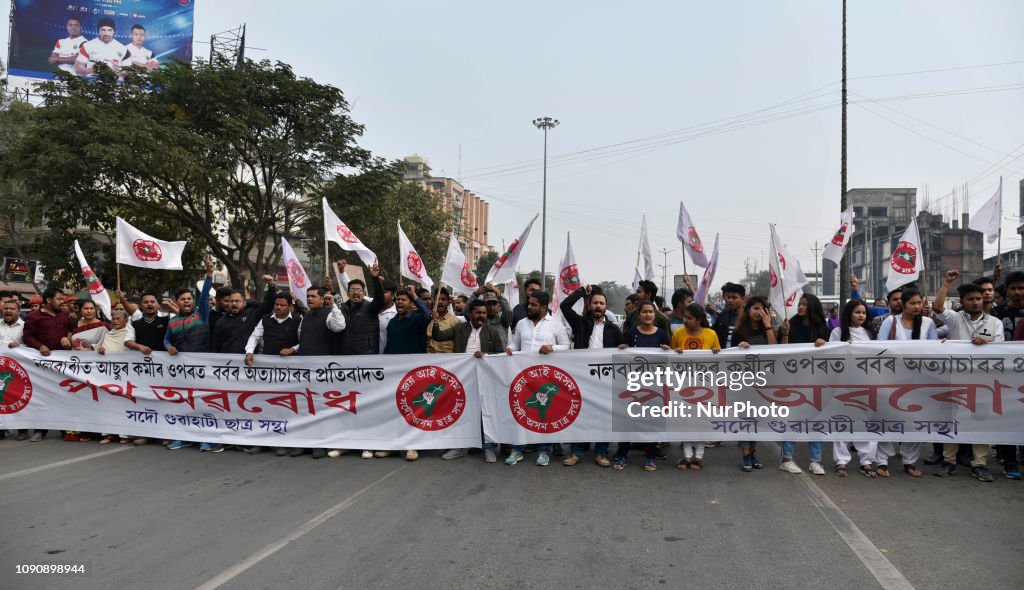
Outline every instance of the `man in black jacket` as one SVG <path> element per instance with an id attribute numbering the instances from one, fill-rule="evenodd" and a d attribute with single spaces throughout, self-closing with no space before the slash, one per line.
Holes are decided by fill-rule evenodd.
<path id="1" fill-rule="evenodd" d="M 588 285 L 576 290 L 561 302 L 560 307 L 563 316 L 572 329 L 574 349 L 588 349 L 615 348 L 622 343 L 622 333 L 618 326 L 606 319 L 607 302 L 605 296 L 598 286 Z M 563 460 L 563 466 L 575 466 L 581 459 L 589 443 L 573 442 L 570 447 L 570 455 Z M 595 461 L 600 467 L 609 467 L 611 463 L 607 456 L 609 442 L 594 443 Z M 587 314 L 583 317 L 572 308 L 584 295 L 589 300 Z"/>
<path id="2" fill-rule="evenodd" d="M 260 307 L 255 304 L 249 305 L 246 301 L 241 291 L 233 291 L 228 299 L 228 308 L 220 318 L 212 330 L 212 335 L 210 352 L 232 354 L 246 354 L 245 346 L 251 334 L 263 316 L 270 313 L 274 305 L 274 300 L 277 290 L 271 276 L 266 275 L 262 278 L 267 285 L 263 303 Z"/>
<path id="3" fill-rule="evenodd" d="M 346 317 L 347 326 L 345 331 L 342 346 L 342 354 L 351 355 L 379 355 L 380 328 L 380 321 L 378 315 L 384 303 L 383 288 L 380 278 L 380 270 L 376 261 L 370 269 L 370 278 L 373 288 L 373 301 L 366 300 L 365 286 L 359 279 L 350 281 L 348 287 L 348 299 L 343 306 Z"/>

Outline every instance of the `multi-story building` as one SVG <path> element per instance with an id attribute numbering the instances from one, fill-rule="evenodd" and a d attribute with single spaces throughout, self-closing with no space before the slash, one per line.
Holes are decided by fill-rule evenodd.
<path id="1" fill-rule="evenodd" d="M 492 249 L 488 244 L 488 226 L 489 204 L 453 178 L 432 176 L 429 164 L 423 157 L 415 155 L 404 158 L 406 167 L 405 180 L 412 182 L 416 182 L 440 195 L 442 210 L 452 215 L 452 223 L 457 239 L 466 255 L 472 269 L 480 257 Z"/>

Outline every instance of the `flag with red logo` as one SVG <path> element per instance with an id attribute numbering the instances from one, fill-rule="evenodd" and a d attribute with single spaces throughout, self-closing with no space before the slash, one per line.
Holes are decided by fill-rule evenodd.
<path id="1" fill-rule="evenodd" d="M 919 279 L 921 271 L 925 270 L 924 259 L 919 236 L 916 216 L 910 222 L 892 254 L 890 262 L 890 267 L 886 283 L 886 288 L 890 292 L 902 286 L 915 281 Z"/>
<path id="2" fill-rule="evenodd" d="M 355 251 L 366 267 L 372 267 L 377 258 L 376 254 L 367 247 L 361 241 L 336 215 L 327 203 L 327 199 L 323 198 L 322 202 L 323 206 L 324 230 L 326 239 L 337 244 L 345 251 Z"/>
<path id="3" fill-rule="evenodd" d="M 768 267 L 770 286 L 770 300 L 772 307 L 786 319 L 795 316 L 803 288 L 808 282 L 796 258 L 792 256 L 778 235 L 774 224 L 770 224 L 771 240 Z"/>
<path id="4" fill-rule="evenodd" d="M 708 260 L 702 242 L 689 214 L 681 200 L 679 211 L 679 216 L 677 226 L 677 237 L 683 245 L 684 253 L 689 253 L 691 260 L 698 266 L 704 268 L 708 267 Z"/>
<path id="5" fill-rule="evenodd" d="M 102 312 L 106 321 L 112 319 L 112 307 L 109 295 L 104 287 L 96 275 L 87 262 L 77 239 L 74 244 L 75 252 L 83 272 L 84 279 L 92 301 Z"/>
<path id="6" fill-rule="evenodd" d="M 840 226 L 829 243 L 824 248 L 822 252 L 822 258 L 830 260 L 837 265 L 839 265 L 854 232 L 853 223 L 854 212 L 852 206 L 842 213 Z"/>
<path id="7" fill-rule="evenodd" d="M 469 296 L 473 294 L 479 286 L 475 275 L 470 268 L 467 259 L 453 233 L 450 237 L 441 279 L 442 284 L 448 285 L 454 294 L 463 294 Z"/>
<path id="8" fill-rule="evenodd" d="M 704 271 L 701 281 L 700 281 L 694 301 L 701 305 L 705 304 L 707 294 L 716 272 L 719 252 L 719 236 L 717 233 L 716 236 L 710 260 Z"/>
<path id="9" fill-rule="evenodd" d="M 403 230 L 399 221 L 397 225 L 400 245 L 400 274 L 405 278 L 416 281 L 428 290 L 433 288 L 433 281 L 429 278 L 424 262 L 413 246 Z"/>
<path id="10" fill-rule="evenodd" d="M 116 263 L 151 269 L 170 270 L 182 270 L 182 254 L 187 242 L 183 241 L 170 242 L 157 239 L 142 232 L 128 223 L 120 217 L 116 217 Z"/>
<path id="11" fill-rule="evenodd" d="M 292 294 L 299 301 L 305 302 L 307 298 L 307 290 L 311 285 L 310 280 L 290 245 L 283 236 L 281 240 L 282 246 L 282 255 Z"/>
<path id="12" fill-rule="evenodd" d="M 539 215 L 535 215 L 531 220 L 520 236 L 509 245 L 506 250 L 496 261 L 488 273 L 485 282 L 493 284 L 504 283 L 515 279 L 515 269 L 533 224 Z"/>
<path id="13" fill-rule="evenodd" d="M 567 244 L 566 251 L 560 263 L 556 286 L 553 295 L 552 302 L 549 308 L 553 316 L 560 316 L 559 302 L 577 290 L 582 286 L 579 271 L 572 248 L 569 234 L 567 232 Z M 577 313 L 582 314 L 584 301 L 581 299 L 572 307 Z"/>

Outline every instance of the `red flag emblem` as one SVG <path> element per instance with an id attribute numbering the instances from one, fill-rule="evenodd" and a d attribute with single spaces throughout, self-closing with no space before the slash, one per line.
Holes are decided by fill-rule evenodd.
<path id="1" fill-rule="evenodd" d="M 347 243 L 354 244 L 359 243 L 359 240 L 349 228 L 344 224 L 339 224 L 336 228 L 336 230 L 340 239 Z"/>
<path id="2" fill-rule="evenodd" d="M 904 241 L 900 241 L 892 257 L 891 264 L 892 270 L 903 275 L 909 275 L 914 273 L 916 268 L 916 261 L 918 254 L 917 248 L 914 244 Z"/>
<path id="3" fill-rule="evenodd" d="M 308 285 L 306 276 L 298 261 L 294 260 L 289 260 L 286 265 L 287 272 L 290 280 L 294 287 L 298 289 L 304 288 Z"/>
<path id="4" fill-rule="evenodd" d="M 696 252 L 703 253 L 703 246 L 701 241 L 694 227 L 691 226 L 688 231 L 688 239 L 690 247 Z"/>
<path id="5" fill-rule="evenodd" d="M 132 246 L 133 252 L 137 259 L 144 262 L 155 262 L 162 259 L 162 250 L 157 242 L 150 240 L 138 239 L 133 242 Z"/>

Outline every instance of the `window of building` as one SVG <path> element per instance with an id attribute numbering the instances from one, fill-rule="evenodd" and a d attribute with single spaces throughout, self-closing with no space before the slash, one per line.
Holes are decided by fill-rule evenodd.
<path id="1" fill-rule="evenodd" d="M 868 217 L 885 217 L 888 215 L 886 207 L 869 207 L 867 213 Z"/>
<path id="2" fill-rule="evenodd" d="M 863 249 L 858 248 L 853 250 L 852 257 L 852 263 L 855 265 L 859 265 L 863 263 Z"/>
<path id="3" fill-rule="evenodd" d="M 863 217 L 864 210 L 863 207 L 855 206 L 854 209 L 854 216 L 857 217 Z"/>

